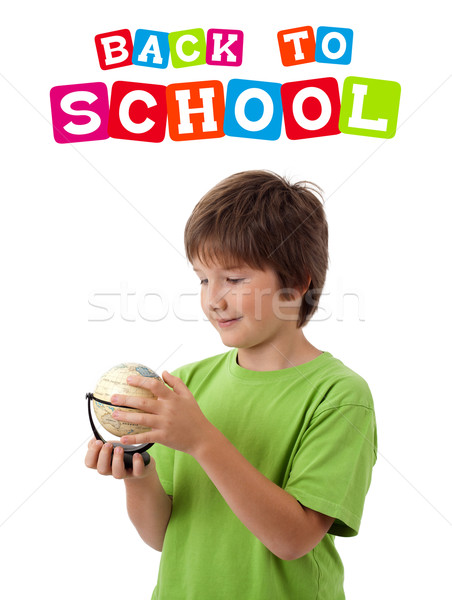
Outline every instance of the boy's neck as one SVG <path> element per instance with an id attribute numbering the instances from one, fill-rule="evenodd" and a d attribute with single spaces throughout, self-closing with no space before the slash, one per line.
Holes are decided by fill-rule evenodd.
<path id="1" fill-rule="evenodd" d="M 287 339 L 276 339 L 271 342 L 267 342 L 264 347 L 259 345 L 249 348 L 238 348 L 237 361 L 242 368 L 255 371 L 270 371 L 283 369 L 301 365 L 310 361 L 322 354 L 322 351 L 314 347 L 305 337 L 302 330 L 298 330 L 297 335 Z"/>

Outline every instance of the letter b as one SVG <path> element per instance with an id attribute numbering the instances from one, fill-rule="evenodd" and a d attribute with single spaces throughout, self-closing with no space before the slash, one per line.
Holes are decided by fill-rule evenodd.
<path id="1" fill-rule="evenodd" d="M 106 70 L 120 67 L 132 64 L 133 43 L 129 29 L 124 29 L 101 34 L 95 35 L 95 42 L 100 66 L 102 70 Z"/>

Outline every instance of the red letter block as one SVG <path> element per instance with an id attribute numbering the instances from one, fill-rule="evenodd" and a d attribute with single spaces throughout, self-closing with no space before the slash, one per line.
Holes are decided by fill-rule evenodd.
<path id="1" fill-rule="evenodd" d="M 292 140 L 340 134 L 338 123 L 340 111 L 340 99 L 337 81 L 333 78 L 322 78 L 310 80 L 293 82 L 282 84 L 281 93 L 287 137 Z"/>
<path id="2" fill-rule="evenodd" d="M 166 86 L 131 82 L 119 81 L 113 84 L 112 88 L 108 129 L 110 137 L 115 138 L 151 142 L 162 142 L 165 136 L 166 126 Z"/>
<path id="3" fill-rule="evenodd" d="M 96 48 L 101 69 L 106 70 L 131 65 L 132 63 L 133 43 L 129 29 L 124 29 L 96 35 L 95 40 Z"/>

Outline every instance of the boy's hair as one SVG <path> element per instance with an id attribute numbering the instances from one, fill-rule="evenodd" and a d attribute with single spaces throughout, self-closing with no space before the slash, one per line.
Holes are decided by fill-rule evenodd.
<path id="1" fill-rule="evenodd" d="M 229 176 L 214 187 L 198 202 L 186 224 L 184 240 L 187 258 L 191 263 L 196 258 L 207 264 L 212 259 L 224 265 L 247 263 L 251 268 L 264 269 L 270 266 L 276 273 L 282 288 L 299 288 L 304 294 L 297 321 L 297 327 L 302 327 L 316 311 L 325 281 L 328 264 L 328 228 L 320 191 L 317 186 L 309 187 L 306 182 L 291 183 L 286 179 L 270 171 L 250 170 Z M 288 292 L 282 294 L 290 300 Z"/>

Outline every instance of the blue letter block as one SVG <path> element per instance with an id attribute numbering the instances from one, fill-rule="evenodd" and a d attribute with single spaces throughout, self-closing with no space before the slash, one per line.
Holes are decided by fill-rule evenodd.
<path id="1" fill-rule="evenodd" d="M 337 28 L 320 26 L 317 30 L 316 41 L 315 61 L 321 63 L 345 64 L 350 64 L 352 55 L 353 35 L 353 30 L 346 28 Z"/>
<path id="2" fill-rule="evenodd" d="M 225 134 L 229 136 L 267 140 L 276 140 L 281 136 L 282 117 L 281 84 L 277 83 L 237 79 L 233 79 L 228 83 L 223 129 Z"/>
<path id="3" fill-rule="evenodd" d="M 170 51 L 168 37 L 168 33 L 142 29 L 138 29 L 135 34 L 132 63 L 139 66 L 144 66 L 164 69 L 168 66 Z"/>

